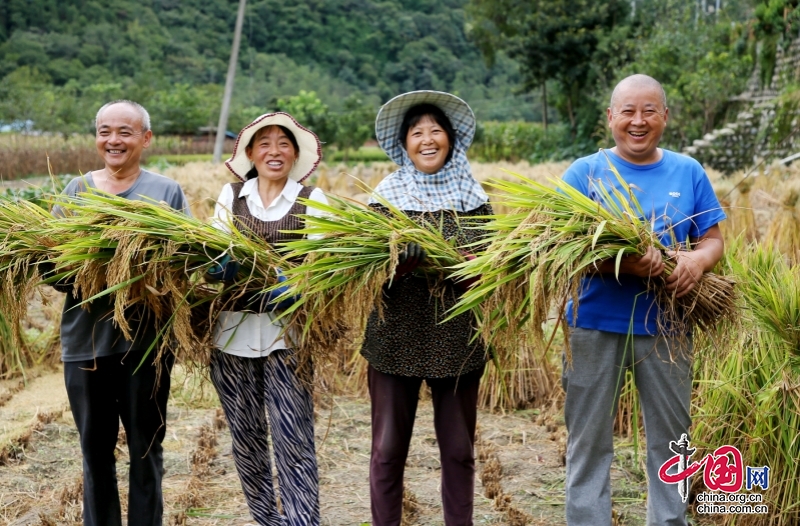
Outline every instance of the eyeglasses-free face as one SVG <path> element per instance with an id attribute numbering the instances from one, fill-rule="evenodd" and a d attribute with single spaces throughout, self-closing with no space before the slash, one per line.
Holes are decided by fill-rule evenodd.
<path id="1" fill-rule="evenodd" d="M 408 130 L 406 138 L 406 150 L 416 169 L 424 173 L 433 174 L 439 171 L 445 164 L 450 148 L 450 141 L 445 130 L 429 116 L 423 116 L 419 122 Z"/>
<path id="2" fill-rule="evenodd" d="M 668 109 L 663 106 L 663 97 L 661 91 L 655 88 L 632 85 L 624 87 L 617 93 L 613 102 L 613 107 L 607 109 L 608 124 L 616 145 L 614 151 L 621 157 L 629 162 L 636 164 L 651 164 L 660 160 L 659 144 L 668 120 Z"/>

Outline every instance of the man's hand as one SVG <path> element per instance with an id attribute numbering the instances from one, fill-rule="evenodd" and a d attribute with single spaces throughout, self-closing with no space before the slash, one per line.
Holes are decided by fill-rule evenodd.
<path id="1" fill-rule="evenodd" d="M 724 251 L 724 242 L 721 231 L 718 225 L 714 225 L 698 240 L 692 239 L 693 245 L 693 251 L 669 251 L 667 255 L 676 260 L 676 268 L 666 280 L 666 289 L 671 292 L 675 292 L 676 297 L 682 297 L 689 293 L 699 282 L 704 272 L 711 271 L 722 256 Z"/>
<path id="2" fill-rule="evenodd" d="M 654 278 L 659 276 L 664 273 L 664 259 L 659 251 L 652 247 L 647 247 L 647 251 L 642 256 L 624 256 L 620 262 L 619 271 L 620 274 L 632 274 L 641 278 Z M 608 260 L 603 266 L 611 265 L 611 272 L 614 272 L 615 260 Z"/>
<path id="3" fill-rule="evenodd" d="M 675 293 L 675 297 L 679 298 L 689 293 L 699 282 L 704 272 L 702 264 L 695 259 L 697 256 L 694 252 L 684 251 L 668 251 L 667 255 L 671 258 L 675 259 L 677 263 L 675 268 L 671 274 L 666 279 L 666 290 Z"/>
<path id="4" fill-rule="evenodd" d="M 48 283 L 52 288 L 58 292 L 65 293 L 73 292 L 75 280 L 74 275 L 71 276 L 64 277 L 57 281 Z M 38 267 L 41 279 L 44 280 L 52 279 L 56 274 L 55 264 L 48 260 L 43 260 L 38 263 Z"/>

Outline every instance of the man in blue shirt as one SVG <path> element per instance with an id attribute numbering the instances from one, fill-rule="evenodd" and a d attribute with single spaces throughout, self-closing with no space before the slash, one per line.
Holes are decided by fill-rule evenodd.
<path id="1" fill-rule="evenodd" d="M 690 405 L 692 382 L 691 335 L 663 335 L 658 329 L 659 308 L 652 293 L 647 293 L 646 281 L 664 274 L 663 255 L 651 247 L 644 255 L 623 257 L 618 278 L 614 275 L 615 261 L 605 261 L 582 284 L 577 313 L 569 304 L 567 315 L 570 326 L 571 364 L 565 364 L 562 381 L 566 393 L 565 418 L 568 431 L 566 495 L 566 513 L 568 525 L 611 526 L 610 466 L 613 459 L 613 422 L 626 368 L 633 372 L 641 401 L 647 440 L 647 468 L 648 480 L 647 525 L 686 525 L 686 504 L 675 487 L 659 481 L 658 468 L 673 455 L 668 442 L 678 440 L 691 426 Z M 600 187 L 623 189 L 623 185 L 609 169 L 609 162 L 618 170 L 666 246 L 673 248 L 666 255 L 676 261 L 676 268 L 666 279 L 666 288 L 681 298 L 696 286 L 704 272 L 710 271 L 722 257 L 724 246 L 718 223 L 725 217 L 702 166 L 691 158 L 658 147 L 669 118 L 664 90 L 656 80 L 645 75 L 634 75 L 622 80 L 614 89 L 606 116 L 616 146 L 573 162 L 563 179 L 586 195 L 602 202 Z"/>

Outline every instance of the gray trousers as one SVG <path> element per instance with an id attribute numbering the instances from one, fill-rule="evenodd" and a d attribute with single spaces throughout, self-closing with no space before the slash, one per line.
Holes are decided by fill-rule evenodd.
<path id="1" fill-rule="evenodd" d="M 613 458 L 613 423 L 626 368 L 632 371 L 641 401 L 647 445 L 646 467 L 648 480 L 647 526 L 686 525 L 686 504 L 682 502 L 677 486 L 661 482 L 658 477 L 659 467 L 675 454 L 669 448 L 669 442 L 680 439 L 682 433 L 687 433 L 691 423 L 690 408 L 692 381 L 691 340 L 679 343 L 662 337 L 633 336 L 572 327 L 570 340 L 572 355 L 572 366 L 565 364 L 561 382 L 566 393 L 565 417 L 568 433 L 566 483 L 566 517 L 568 526 L 611 526 L 611 502 L 610 469 Z"/>

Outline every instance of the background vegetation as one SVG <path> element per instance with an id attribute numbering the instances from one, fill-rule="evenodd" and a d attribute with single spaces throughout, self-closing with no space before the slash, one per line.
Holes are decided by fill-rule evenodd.
<path id="1" fill-rule="evenodd" d="M 742 106 L 732 98 L 742 92 L 757 62 L 762 84 L 768 85 L 777 50 L 797 36 L 797 0 L 533 0 L 525 3 L 508 0 L 309 0 L 249 0 L 229 129 L 236 131 L 263 111 L 281 109 L 295 113 L 345 158 L 372 133 L 371 121 L 380 104 L 400 92 L 415 89 L 438 89 L 456 93 L 472 105 L 486 132 L 476 140 L 480 159 L 570 159 L 609 143 L 603 112 L 616 81 L 634 72 L 649 73 L 665 83 L 672 120 L 664 145 L 678 150 L 730 119 Z M 60 2 L 53 0 L 8 0 L 0 4 L 0 126 L 61 134 L 90 133 L 95 110 L 106 100 L 125 97 L 140 101 L 151 111 L 156 134 L 192 134 L 216 124 L 237 4 L 236 0 L 124 0 Z"/>

